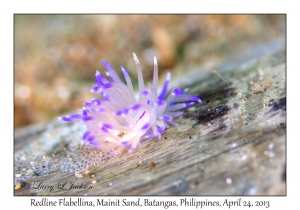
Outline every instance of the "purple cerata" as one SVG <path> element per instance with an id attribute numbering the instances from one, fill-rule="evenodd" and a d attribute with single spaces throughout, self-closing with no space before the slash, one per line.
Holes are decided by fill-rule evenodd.
<path id="1" fill-rule="evenodd" d="M 161 135 L 170 124 L 176 126 L 177 124 L 173 119 L 180 117 L 184 113 L 181 109 L 191 106 L 196 102 L 201 103 L 201 101 L 197 96 L 185 95 L 187 89 L 181 90 L 178 88 L 173 89 L 168 96 L 166 96 L 170 77 L 170 72 L 168 72 L 163 88 L 158 96 L 158 68 L 156 56 L 154 58 L 154 65 L 153 82 L 150 86 L 150 89 L 146 89 L 144 83 L 141 69 L 139 61 L 135 53 L 133 55 L 137 68 L 138 77 L 139 95 L 137 99 L 135 96 L 133 86 L 128 72 L 121 66 L 121 69 L 127 84 L 123 83 L 111 65 L 107 62 L 103 60 L 103 64 L 108 71 L 107 75 L 111 80 L 109 80 L 98 71 L 96 71 L 96 81 L 97 85 L 90 92 L 95 92 L 100 94 L 102 99 L 93 99 L 85 103 L 81 114 L 72 114 L 58 118 L 68 122 L 82 122 L 86 125 L 87 131 L 82 135 L 82 140 L 93 147 L 97 147 L 104 151 L 110 152 L 112 156 L 127 148 L 129 152 L 133 152 L 140 143 L 142 139 L 149 139 L 157 137 L 160 139 Z"/>

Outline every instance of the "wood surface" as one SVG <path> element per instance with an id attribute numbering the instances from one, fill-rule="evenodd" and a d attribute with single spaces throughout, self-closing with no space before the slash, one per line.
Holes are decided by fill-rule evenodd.
<path id="1" fill-rule="evenodd" d="M 197 69 L 174 80 L 170 87 L 190 88 L 188 93 L 199 96 L 203 102 L 185 110 L 185 114 L 177 120 L 179 126 L 167 129 L 160 140 L 156 138 L 142 143 L 142 147 L 130 154 L 125 151 L 122 155 L 101 161 L 98 166 L 90 167 L 90 173 L 80 178 L 76 177 L 74 172 L 62 173 L 58 165 L 45 173 L 38 173 L 29 178 L 15 177 L 15 195 L 286 195 L 286 61 L 285 40 L 274 40 L 274 41 L 256 46 L 243 53 L 237 52 L 214 69 Z M 78 144 L 80 137 L 84 131 L 80 125 L 69 124 L 55 120 L 51 122 L 29 127 L 15 132 L 15 156 L 28 152 L 30 145 L 44 138 L 49 139 L 49 151 L 41 151 L 40 157 L 50 158 L 53 150 L 68 150 L 70 147 L 64 147 L 63 141 L 72 141 Z M 58 189 L 58 185 L 66 182 L 65 188 L 73 181 L 77 185 L 92 186 L 91 189 Z M 53 190 L 45 189 L 34 189 L 40 182 L 44 186 L 54 186 Z M 55 139 L 55 149 L 50 144 Z M 20 160 L 15 159 L 15 165 Z"/>

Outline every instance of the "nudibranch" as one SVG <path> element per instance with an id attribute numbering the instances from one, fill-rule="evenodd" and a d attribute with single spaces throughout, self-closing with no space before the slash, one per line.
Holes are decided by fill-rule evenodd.
<path id="1" fill-rule="evenodd" d="M 82 137 L 83 141 L 93 147 L 97 147 L 104 151 L 110 152 L 112 156 L 127 148 L 129 152 L 133 152 L 140 144 L 141 140 L 146 139 L 151 139 L 156 137 L 161 138 L 161 135 L 170 124 L 176 126 L 177 124 L 173 119 L 180 117 L 184 113 L 181 109 L 191 106 L 196 102 L 201 103 L 201 100 L 195 96 L 185 94 L 188 89 L 182 90 L 175 88 L 167 95 L 167 91 L 171 73 L 167 72 L 167 76 L 160 94 L 158 96 L 158 66 L 156 57 L 154 57 L 154 66 L 153 81 L 148 90 L 145 87 L 141 67 L 138 59 L 135 53 L 133 53 L 134 60 L 136 64 L 138 76 L 139 95 L 136 99 L 131 79 L 125 68 L 121 67 L 122 72 L 126 81 L 125 85 L 110 64 L 103 60 L 103 64 L 107 71 L 108 79 L 98 71 L 96 71 L 96 86 L 90 90 L 101 95 L 101 99 L 95 99 L 85 102 L 80 114 L 72 114 L 58 118 L 64 121 L 71 122 L 81 122 L 86 125 L 87 130 Z"/>

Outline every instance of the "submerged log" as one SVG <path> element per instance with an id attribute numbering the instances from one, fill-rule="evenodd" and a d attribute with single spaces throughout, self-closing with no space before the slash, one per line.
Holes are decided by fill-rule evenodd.
<path id="1" fill-rule="evenodd" d="M 190 87 L 189 93 L 200 97 L 203 102 L 185 110 L 185 114 L 177 121 L 180 126 L 168 128 L 160 141 L 156 138 L 143 143 L 141 147 L 131 154 L 125 152 L 119 156 L 108 158 L 94 150 L 96 155 L 87 157 L 91 159 L 99 160 L 99 164 L 89 167 L 89 171 L 80 171 L 75 173 L 77 165 L 68 162 L 81 161 L 86 165 L 85 152 L 72 148 L 79 144 L 81 136 L 84 130 L 81 126 L 56 121 L 26 128 L 15 132 L 15 195 L 286 195 L 286 86 L 285 41 L 277 40 L 270 43 L 260 45 L 239 56 L 234 56 L 213 70 L 207 69 L 200 69 L 178 79 L 171 86 Z M 66 164 L 69 172 L 63 172 L 61 164 Z"/>

